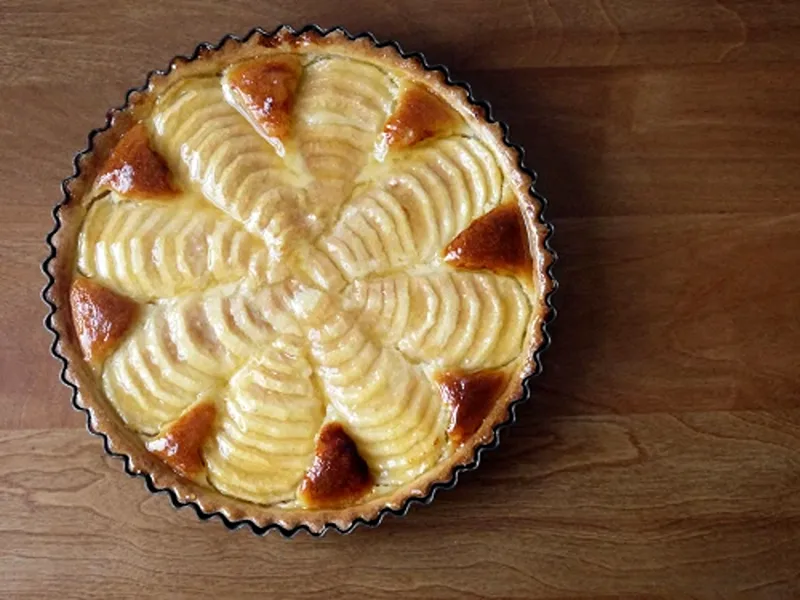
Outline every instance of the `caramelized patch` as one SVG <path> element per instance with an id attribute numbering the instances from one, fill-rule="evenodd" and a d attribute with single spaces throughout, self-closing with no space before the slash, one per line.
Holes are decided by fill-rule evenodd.
<path id="1" fill-rule="evenodd" d="M 85 359 L 93 363 L 101 363 L 116 347 L 137 318 L 139 307 L 137 303 L 106 288 L 86 278 L 79 277 L 73 282 L 70 292 L 70 302 L 73 321 Z"/>
<path id="2" fill-rule="evenodd" d="M 179 474 L 190 479 L 195 477 L 204 470 L 202 449 L 213 428 L 217 412 L 215 405 L 209 402 L 204 402 L 195 405 L 185 412 L 175 421 L 166 427 L 158 436 L 147 443 L 148 450 L 157 456 Z"/>
<path id="3" fill-rule="evenodd" d="M 408 148 L 424 140 L 446 132 L 456 126 L 459 120 L 457 114 L 441 99 L 420 86 L 414 86 L 407 89 L 399 99 L 397 108 L 385 124 L 383 136 L 385 144 L 390 148 Z"/>
<path id="4" fill-rule="evenodd" d="M 518 205 L 514 202 L 501 205 L 477 219 L 466 229 L 453 239 L 443 252 L 445 261 L 455 267 L 473 270 L 486 269 L 497 272 L 505 272 L 519 275 L 531 273 L 532 264 L 526 226 Z"/>
<path id="5" fill-rule="evenodd" d="M 367 464 L 360 455 L 356 445 L 339 423 L 329 423 L 323 427 L 318 436 L 314 461 L 303 480 L 298 496 L 306 506 L 314 508 L 334 508 L 348 504 L 362 497 L 373 486 L 373 479 Z"/>
<path id="6" fill-rule="evenodd" d="M 122 136 L 103 166 L 98 176 L 97 187 L 108 187 L 122 195 L 135 195 L 145 197 L 156 197 L 173 195 L 178 192 L 171 180 L 170 172 L 165 162 L 151 147 L 147 131 L 143 124 L 138 123 Z"/>
<path id="7" fill-rule="evenodd" d="M 243 107 L 252 117 L 254 121 L 262 127 L 272 143 L 284 141 L 290 134 L 292 113 L 301 72 L 301 63 L 296 56 L 281 56 L 253 60 L 234 67 L 227 74 L 228 82 Z"/>
<path id="8" fill-rule="evenodd" d="M 452 407 L 451 419 L 448 430 L 451 439 L 457 443 L 463 442 L 477 431 L 491 410 L 497 398 L 506 385 L 506 375 L 502 371 L 490 370 L 484 370 L 471 373 L 459 371 L 446 372 L 437 374 L 436 381 L 443 397 Z"/>

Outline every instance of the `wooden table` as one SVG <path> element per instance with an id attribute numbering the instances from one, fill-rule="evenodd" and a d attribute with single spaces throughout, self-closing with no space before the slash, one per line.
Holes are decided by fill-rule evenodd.
<path id="1" fill-rule="evenodd" d="M 0 0 L 0 583 L 1 598 L 263 598 L 448 598 L 631 595 L 796 597 L 800 596 L 800 2 L 673 0 L 476 0 L 361 2 L 354 0 L 113 2 L 77 0 Z M 38 297 L 45 280 L 39 271 L 60 180 L 71 172 L 71 155 L 85 146 L 86 135 L 147 71 L 224 33 L 311 21 L 373 31 L 446 64 L 493 103 L 539 171 L 557 233 L 560 314 L 534 400 L 520 411 L 520 422 L 479 469 L 428 507 L 347 537 L 258 538 L 246 531 L 229 532 L 217 521 L 202 523 L 190 509 L 175 511 L 164 495 L 152 496 L 85 432 L 83 415 L 72 410 L 41 322 L 46 309 Z"/>

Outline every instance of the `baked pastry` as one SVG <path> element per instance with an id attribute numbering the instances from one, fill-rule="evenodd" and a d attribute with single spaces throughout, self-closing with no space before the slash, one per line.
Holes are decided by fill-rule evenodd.
<path id="1" fill-rule="evenodd" d="M 331 523 L 342 530 L 428 495 L 493 439 L 495 427 L 508 419 L 510 404 L 521 396 L 523 380 L 537 369 L 535 354 L 542 344 L 552 282 L 541 204 L 531 191 L 532 181 L 498 124 L 489 122 L 464 89 L 449 83 L 444 75 L 371 40 L 311 29 L 299 34 L 283 28 L 271 36 L 257 30 L 243 41 L 229 38 L 217 48 L 204 47 L 193 59 L 176 59 L 167 72 L 154 74 L 94 139 L 94 148 L 81 156 L 76 177 L 68 182 L 49 270 L 55 280 L 47 295 L 55 310 L 52 321 L 79 406 L 89 411 L 91 428 L 106 435 L 110 449 L 127 457 L 129 470 L 148 475 L 154 488 L 171 490 L 176 500 L 262 529 L 274 525 L 320 532 Z"/>

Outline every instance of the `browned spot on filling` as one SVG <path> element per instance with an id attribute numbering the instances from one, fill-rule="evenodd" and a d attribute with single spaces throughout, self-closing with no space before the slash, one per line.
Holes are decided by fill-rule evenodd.
<path id="1" fill-rule="evenodd" d="M 530 274 L 533 270 L 526 226 L 518 205 L 514 202 L 501 205 L 477 219 L 466 229 L 453 239 L 443 252 L 445 261 L 455 267 L 472 270 L 485 269 L 519 275 Z"/>
<path id="2" fill-rule="evenodd" d="M 203 471 L 204 465 L 202 454 L 202 449 L 213 428 L 217 412 L 215 405 L 210 402 L 203 402 L 193 406 L 185 412 L 175 421 L 166 427 L 158 436 L 147 443 L 148 450 L 157 456 L 179 474 L 188 478 L 193 478 Z"/>
<path id="3" fill-rule="evenodd" d="M 363 496 L 373 486 L 373 478 L 368 466 L 359 453 L 355 443 L 339 423 L 329 423 L 323 427 L 318 436 L 314 460 L 301 485 L 298 496 L 306 506 L 314 508 L 334 508 L 349 504 Z"/>
<path id="4" fill-rule="evenodd" d="M 458 123 L 458 116 L 444 101 L 421 86 L 414 86 L 409 88 L 400 96 L 397 107 L 384 126 L 384 138 L 389 148 L 405 148 L 410 147 L 426 139 L 445 133 L 455 127 Z"/>
<path id="5" fill-rule="evenodd" d="M 450 405 L 452 410 L 448 432 L 452 440 L 457 443 L 463 442 L 477 431 L 494 406 L 495 402 L 506 385 L 506 376 L 504 372 L 495 370 L 484 370 L 471 373 L 459 371 L 452 371 L 437 374 L 436 381 L 443 397 Z"/>
<path id="6" fill-rule="evenodd" d="M 70 303 L 73 322 L 84 357 L 87 361 L 97 364 L 101 363 L 116 347 L 137 318 L 139 310 L 138 304 L 126 297 L 120 295 L 86 278 L 78 277 L 73 281 L 70 293 Z"/>
<path id="7" fill-rule="evenodd" d="M 228 73 L 229 86 L 237 93 L 245 108 L 259 125 L 263 127 L 268 137 L 284 140 L 290 135 L 292 110 L 294 106 L 296 92 L 301 73 L 301 63 L 296 56 L 280 56 L 253 60 L 234 67 Z"/>
<path id="8" fill-rule="evenodd" d="M 108 187 L 122 195 L 134 195 L 144 197 L 158 197 L 175 195 L 178 191 L 172 182 L 170 172 L 165 162 L 151 147 L 147 131 L 143 124 L 138 123 L 122 136 L 103 166 L 98 176 L 97 183 L 98 187 Z"/>

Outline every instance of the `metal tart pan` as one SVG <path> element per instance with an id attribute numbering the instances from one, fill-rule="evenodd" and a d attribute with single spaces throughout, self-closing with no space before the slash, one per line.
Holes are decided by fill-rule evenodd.
<path id="1" fill-rule="evenodd" d="M 484 453 L 499 447 L 501 431 L 517 422 L 516 408 L 531 398 L 531 381 L 542 373 L 541 354 L 551 345 L 548 329 L 557 315 L 552 300 L 558 284 L 552 273 L 557 257 L 550 243 L 553 232 L 553 225 L 544 218 L 547 201 L 536 189 L 537 173 L 525 164 L 525 150 L 511 141 L 507 124 L 496 119 L 488 102 L 476 99 L 468 83 L 454 80 L 446 66 L 430 63 L 423 53 L 405 51 L 397 41 L 380 41 L 370 32 L 352 34 L 341 26 L 328 29 L 312 24 L 296 30 L 288 26 L 281 26 L 270 32 L 257 27 L 242 37 L 231 34 L 225 35 L 217 44 L 203 43 L 197 46 L 191 56 L 175 56 L 166 69 L 150 71 L 143 86 L 128 90 L 123 105 L 108 112 L 105 126 L 90 131 L 87 148 L 75 155 L 73 162 L 73 174 L 61 182 L 62 200 L 53 208 L 54 228 L 45 239 L 50 253 L 41 266 L 47 278 L 47 283 L 42 292 L 42 298 L 50 310 L 43 324 L 54 335 L 50 353 L 61 362 L 60 380 L 72 390 L 72 405 L 87 415 L 87 431 L 102 438 L 106 453 L 123 461 L 125 472 L 133 477 L 142 477 L 149 492 L 166 494 L 176 509 L 190 506 L 203 521 L 218 517 L 229 530 L 248 528 L 257 535 L 264 535 L 275 530 L 285 537 L 291 537 L 303 530 L 317 538 L 332 530 L 347 535 L 359 526 L 371 528 L 378 526 L 389 515 L 404 517 L 414 504 L 427 505 L 433 501 L 438 492 L 454 488 L 462 474 L 477 469 Z M 279 34 L 297 36 L 310 33 L 323 37 L 333 34 L 342 35 L 351 41 L 366 40 L 376 48 L 392 48 L 401 58 L 415 60 L 427 71 L 440 72 L 447 85 L 462 88 L 472 106 L 483 111 L 484 119 L 491 124 L 497 123 L 502 130 L 504 144 L 516 153 L 518 169 L 531 178 L 530 194 L 539 203 L 538 220 L 546 232 L 543 247 L 546 254 L 547 265 L 545 273 L 550 285 L 545 300 L 547 312 L 541 327 L 542 340 L 532 356 L 534 370 L 523 380 L 521 396 L 508 405 L 508 418 L 494 427 L 490 441 L 476 448 L 471 462 L 455 466 L 447 480 L 433 483 L 425 496 L 408 496 L 399 508 L 385 507 L 372 519 L 357 517 L 346 528 L 330 522 L 318 531 L 314 531 L 304 524 L 289 528 L 277 523 L 261 526 L 247 519 L 231 519 L 219 511 L 205 511 L 195 500 L 183 501 L 171 487 L 161 487 L 156 484 L 151 474 L 133 468 L 131 456 L 113 451 L 107 434 L 93 427 L 90 409 L 79 403 L 79 387 L 69 378 L 69 361 L 60 350 L 61 335 L 54 324 L 54 316 L 59 308 L 52 292 L 55 282 L 51 266 L 57 252 L 53 239 L 62 227 L 61 210 L 71 200 L 70 184 L 80 176 L 82 159 L 93 153 L 95 136 L 110 128 L 114 115 L 122 112 L 130 105 L 132 96 L 147 90 L 153 77 L 167 75 L 177 62 L 190 62 L 207 53 L 216 51 L 229 41 L 245 43 L 255 35 L 272 38 Z"/>

